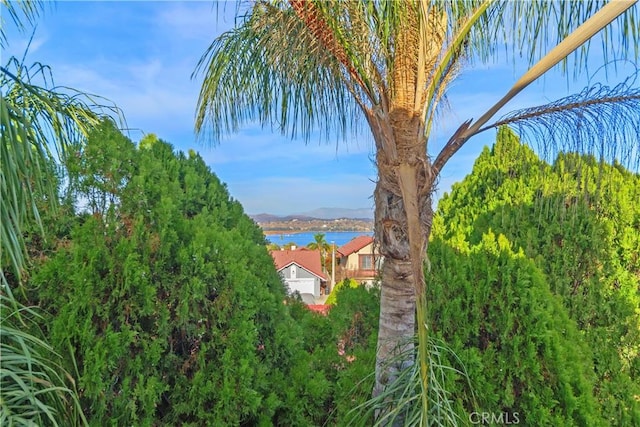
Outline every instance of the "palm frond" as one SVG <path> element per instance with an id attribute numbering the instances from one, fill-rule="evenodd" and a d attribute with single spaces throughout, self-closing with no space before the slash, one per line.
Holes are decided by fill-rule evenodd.
<path id="1" fill-rule="evenodd" d="M 67 155 L 68 146 L 81 142 L 91 127 L 98 123 L 98 112 L 118 113 L 117 108 L 99 103 L 100 98 L 65 88 L 52 87 L 49 68 L 39 63 L 27 68 L 15 58 L 11 58 L 5 67 L 0 67 L 0 127 L 2 131 L 0 149 L 0 186 L 1 214 L 0 238 L 0 261 L 2 265 L 2 279 L 7 265 L 19 276 L 24 264 L 24 251 L 21 230 L 26 219 L 31 216 L 39 224 L 39 216 L 35 201 L 37 193 L 53 203 L 57 196 L 48 176 L 50 169 L 47 165 L 56 160 L 63 160 Z M 41 81 L 46 87 L 35 85 L 32 81 Z"/>
<path id="2" fill-rule="evenodd" d="M 7 22 L 5 21 L 5 17 L 8 16 L 13 24 L 19 31 L 24 32 L 29 26 L 33 26 L 36 20 L 44 8 L 45 1 L 25 1 L 1 0 L 0 5 L 0 47 L 5 48 L 8 42 L 6 35 Z"/>
<path id="3" fill-rule="evenodd" d="M 208 133 L 216 143 L 227 133 L 237 131 L 240 125 L 256 122 L 294 136 L 299 133 L 307 139 L 313 130 L 319 130 L 326 136 L 344 137 L 361 123 L 362 113 L 371 114 L 370 108 L 376 105 L 382 114 L 389 111 L 389 97 L 398 92 L 394 78 L 402 58 L 408 61 L 407 67 L 420 66 L 420 76 L 406 93 L 416 95 L 406 103 L 420 113 L 427 94 L 426 83 L 432 79 L 439 56 L 442 42 L 455 30 L 448 27 L 447 12 L 439 1 L 419 8 L 412 2 L 380 2 L 371 0 L 362 2 L 290 1 L 265 1 L 256 3 L 235 29 L 225 33 L 214 41 L 200 61 L 193 76 L 203 73 L 204 77 L 196 114 L 196 130 L 199 134 Z M 419 49 L 421 57 L 417 59 L 411 55 L 419 53 L 413 49 L 400 49 L 400 41 L 408 37 Z M 448 81 L 458 56 L 457 51 L 440 77 Z M 411 23 L 420 24 L 420 32 Z M 445 93 L 438 90 L 438 99 Z"/>
<path id="4" fill-rule="evenodd" d="M 38 331 L 37 320 L 39 316 L 34 310 L 16 303 L 12 298 L 7 297 L 0 292 L 0 311 L 3 317 L 0 327 L 0 408 L 0 425 L 88 425 L 79 402 L 73 381 L 60 365 L 61 357 L 44 341 L 29 330 Z"/>
<path id="5" fill-rule="evenodd" d="M 440 101 L 444 97 L 449 84 L 456 76 L 460 67 L 460 62 L 468 56 L 466 49 L 470 35 L 476 26 L 481 26 L 487 18 L 487 10 L 491 5 L 491 0 L 485 0 L 473 8 L 465 9 L 446 10 L 444 15 L 454 15 L 455 19 L 450 21 L 453 25 L 450 31 L 450 41 L 444 44 L 440 60 L 434 70 L 427 88 L 427 93 L 423 108 L 422 116 L 426 122 L 426 133 L 429 135 L 440 105 Z"/>
<path id="6" fill-rule="evenodd" d="M 427 345 L 428 349 L 426 358 L 401 370 L 393 382 L 387 386 L 383 392 L 352 409 L 348 417 L 350 426 L 382 426 L 395 425 L 399 422 L 406 426 L 449 426 L 466 425 L 466 420 L 462 418 L 454 406 L 455 399 L 447 390 L 447 383 L 455 378 L 466 382 L 471 395 L 471 401 L 475 400 L 472 386 L 464 365 L 460 358 L 441 340 L 429 337 Z M 422 366 L 426 366 L 430 373 L 430 386 L 427 392 L 428 398 L 428 410 L 424 412 L 422 383 L 420 371 Z M 401 352 L 385 362 L 391 365 L 406 362 L 407 354 Z M 414 339 L 417 344 L 417 335 Z"/>
<path id="7" fill-rule="evenodd" d="M 536 62 L 552 47 L 572 33 L 579 25 L 605 6 L 610 0 L 570 1 L 531 0 L 527 1 L 505 1 L 495 2 L 488 12 L 488 19 L 480 22 L 471 34 L 468 48 L 474 53 L 473 58 L 485 63 L 493 61 L 497 53 L 502 53 L 513 59 L 527 58 L 531 66 Z M 603 29 L 603 42 L 600 47 L 605 63 L 618 59 L 632 59 L 638 57 L 638 43 L 640 36 L 638 21 L 639 7 L 635 5 L 616 20 L 616 25 Z M 563 71 L 578 74 L 586 69 L 588 55 L 594 49 L 588 42 L 563 62 Z M 618 3 L 634 4 L 637 0 L 623 0 Z M 468 7 L 462 2 L 451 2 L 460 4 L 452 7 Z"/>
<path id="8" fill-rule="evenodd" d="M 568 56 L 582 46 L 596 34 L 606 28 L 616 18 L 625 13 L 633 3 L 621 1 L 611 3 L 601 9 L 552 49 L 539 61 L 523 74 L 507 93 L 475 122 L 467 121 L 460 126 L 445 145 L 434 161 L 434 169 L 439 172 L 449 159 L 474 135 L 505 105 L 526 87 Z"/>
<path id="9" fill-rule="evenodd" d="M 630 168 L 637 168 L 640 164 L 640 89 L 637 85 L 639 75 L 635 74 L 614 87 L 597 84 L 586 88 L 580 93 L 560 99 L 548 104 L 515 111 L 481 130 L 507 125 L 515 130 L 521 137 L 523 141 L 537 145 L 541 155 L 550 158 L 555 157 L 559 151 L 590 153 L 611 162 L 615 160 Z"/>
<path id="10" fill-rule="evenodd" d="M 415 104 L 430 128 L 431 119 L 438 114 L 439 100 L 445 98 L 447 85 L 455 76 L 460 60 L 489 60 L 501 46 L 510 51 L 513 57 L 531 53 L 531 60 L 536 59 L 551 45 L 566 37 L 582 22 L 602 7 L 607 1 L 577 2 L 550 2 L 546 0 L 523 2 L 474 0 L 462 2 L 425 1 L 421 2 L 344 2 L 263 0 L 255 3 L 241 19 L 237 27 L 217 38 L 202 57 L 192 77 L 202 73 L 204 77 L 196 113 L 196 130 L 199 135 L 208 135 L 215 144 L 226 134 L 237 131 L 240 126 L 257 122 L 293 137 L 301 134 L 307 141 L 313 130 L 320 130 L 325 137 L 344 137 L 361 123 L 361 112 L 375 105 L 388 112 L 387 98 L 393 90 L 394 69 L 399 65 L 397 53 L 401 38 L 409 34 L 423 41 L 434 38 L 425 36 L 424 32 L 434 32 L 439 17 L 444 18 L 445 26 L 437 29 L 442 40 L 441 52 L 426 52 L 428 43 L 421 43 L 416 64 L 422 67 L 415 85 Z M 620 37 L 620 43 L 604 43 L 605 54 L 615 58 L 631 56 L 630 51 L 617 48 L 639 38 L 636 22 L 637 10 L 633 9 L 619 19 L 619 32 L 605 31 L 605 37 Z M 419 16 L 415 28 L 408 26 L 408 16 Z M 581 59 L 586 53 L 587 46 L 579 54 Z"/>
<path id="11" fill-rule="evenodd" d="M 200 61 L 193 76 L 204 71 L 204 80 L 198 102 L 196 118 L 196 130 L 200 135 L 207 134 L 216 144 L 224 134 L 237 131 L 241 125 L 257 122 L 264 126 L 270 126 L 293 137 L 301 134 L 307 141 L 313 130 L 319 129 L 325 137 L 334 134 L 345 137 L 353 127 L 358 108 L 343 81 L 341 64 L 319 44 L 312 33 L 286 4 L 259 2 L 253 8 L 249 16 L 236 28 L 223 34 L 214 41 Z"/>
<path id="12" fill-rule="evenodd" d="M 38 327 L 39 314 L 18 302 L 10 288 L 6 272 L 11 269 L 18 282 L 26 262 L 22 230 L 26 220 L 31 217 L 41 227 L 36 201 L 41 196 L 54 208 L 57 198 L 56 189 L 51 178 L 53 161 L 66 159 L 68 148 L 82 141 L 92 126 L 98 123 L 100 113 L 109 112 L 119 117 L 119 111 L 114 107 L 100 103 L 103 99 L 66 88 L 54 87 L 48 66 L 40 64 L 27 67 L 15 58 L 10 58 L 5 66 L 0 67 L 0 311 L 3 317 L 0 326 L 0 425 L 87 425 L 72 378 L 59 364 L 61 359 L 46 342 L 39 338 L 43 335 Z M 16 2 L 3 0 L 2 5 L 19 29 L 26 29 L 25 22 L 31 25 L 41 10 L 43 3 L 26 1 Z M 4 20 L 0 32 L 0 43 L 4 48 L 6 41 Z"/>

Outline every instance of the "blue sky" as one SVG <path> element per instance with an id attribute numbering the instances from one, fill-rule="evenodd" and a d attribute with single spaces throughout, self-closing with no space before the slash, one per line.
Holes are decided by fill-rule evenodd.
<path id="1" fill-rule="evenodd" d="M 234 4 L 216 7 L 211 2 L 145 1 L 113 2 L 70 2 L 60 1 L 47 8 L 38 22 L 26 60 L 27 64 L 38 61 L 51 66 L 56 84 L 75 88 L 108 98 L 124 111 L 132 140 L 137 142 L 145 133 L 154 133 L 183 151 L 193 148 L 199 152 L 213 171 L 227 184 L 232 196 L 240 201 L 248 213 L 288 214 L 306 212 L 320 207 L 373 208 L 372 196 L 376 172 L 372 162 L 374 145 L 366 132 L 352 140 L 320 143 L 313 139 L 307 144 L 256 126 L 249 126 L 213 147 L 196 140 L 193 130 L 193 121 L 201 79 L 192 80 L 191 75 L 200 57 L 216 36 L 233 25 Z M 450 111 L 443 115 L 433 137 L 433 153 L 464 120 L 478 117 L 507 91 L 525 69 L 523 64 L 500 61 L 495 64 L 466 70 L 454 84 L 449 93 Z M 506 109 L 513 109 L 542 104 L 582 89 L 586 80 L 569 81 L 558 72 L 553 72 L 517 97 Z M 473 161 L 484 145 L 491 145 L 496 132 L 490 131 L 471 140 L 443 171 L 439 187 L 440 194 L 471 171 Z M 9 54 L 22 57 L 30 34 L 21 35 L 9 29 L 9 47 L 3 54 L 3 63 Z M 599 63 L 597 53 L 592 63 Z"/>

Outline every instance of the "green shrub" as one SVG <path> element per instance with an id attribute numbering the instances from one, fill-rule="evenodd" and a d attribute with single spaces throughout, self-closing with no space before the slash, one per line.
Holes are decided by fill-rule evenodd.
<path id="1" fill-rule="evenodd" d="M 305 349 L 309 357 L 309 369 L 324 378 L 328 386 L 318 406 L 312 425 L 347 425 L 359 415 L 350 411 L 369 398 L 373 387 L 373 381 L 379 310 L 379 292 L 377 288 L 368 289 L 359 285 L 355 287 L 335 287 L 336 302 L 326 316 L 309 310 L 303 303 L 294 300 L 289 302 L 290 311 L 296 323 L 301 326 Z"/>
<path id="2" fill-rule="evenodd" d="M 356 281 L 354 279 L 346 278 L 335 285 L 326 300 L 324 304 L 331 305 L 335 305 L 337 300 L 337 295 L 341 289 L 349 287 L 350 288 L 356 288 L 361 285 Z"/>
<path id="3" fill-rule="evenodd" d="M 580 331 L 580 340 L 589 347 L 591 369 L 595 374 L 593 393 L 606 424 L 623 426 L 640 424 L 640 304 L 640 204 L 640 175 L 629 172 L 618 164 L 608 165 L 593 158 L 569 153 L 560 154 L 551 166 L 539 159 L 507 129 L 500 129 L 495 146 L 490 150 L 486 148 L 476 162 L 472 173 L 461 182 L 454 185 L 451 193 L 440 200 L 433 228 L 435 242 L 439 239 L 459 252 L 482 243 L 484 235 L 492 231 L 503 235 L 515 252 L 520 252 L 534 263 L 553 294 L 558 297 L 564 311 Z M 432 253 L 432 262 L 437 261 L 438 255 Z M 431 270 L 438 275 L 436 267 Z"/>
<path id="4" fill-rule="evenodd" d="M 438 239 L 431 242 L 430 253 L 432 272 L 428 277 L 432 333 L 446 342 L 463 363 L 471 380 L 472 391 L 464 378 L 452 374 L 445 389 L 456 397 L 464 414 L 480 413 L 507 414 L 512 419 L 517 418 L 525 425 L 606 425 L 599 413 L 600 408 L 593 395 L 594 377 L 589 349 L 558 298 L 552 294 L 542 272 L 521 253 L 513 253 L 506 238 L 489 233 L 485 235 L 480 243 L 469 248 L 454 247 Z M 456 360 L 448 360 L 448 366 L 456 366 Z M 475 392 L 475 402 L 471 397 Z"/>
<path id="5" fill-rule="evenodd" d="M 150 136 L 138 151 L 126 138 L 106 125 L 90 138 L 83 162 L 78 169 L 78 190 L 91 211 L 77 217 L 74 229 L 41 264 L 32 281 L 38 287 L 31 297 L 50 314 L 43 324 L 54 348 L 73 347 L 78 367 L 78 387 L 83 408 L 91 425 L 236 425 L 309 424 L 311 418 L 307 407 L 323 392 L 324 382 L 305 379 L 307 357 L 302 350 L 299 327 L 293 322 L 284 303 L 285 289 L 266 250 L 263 234 L 195 152 L 174 154 L 171 146 Z M 106 151 L 119 153 L 117 158 L 101 155 Z"/>

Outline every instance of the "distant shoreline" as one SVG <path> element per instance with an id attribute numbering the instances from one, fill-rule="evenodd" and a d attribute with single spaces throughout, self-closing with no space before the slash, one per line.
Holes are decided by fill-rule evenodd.
<path id="1" fill-rule="evenodd" d="M 369 231 L 355 230 L 328 230 L 324 231 L 314 230 L 263 230 L 263 234 L 268 236 L 273 235 L 288 235 L 292 234 L 313 233 L 321 233 L 325 234 L 329 232 L 334 233 L 361 233 L 365 234 L 369 233 L 373 233 L 373 230 Z"/>
<path id="2" fill-rule="evenodd" d="M 257 224 L 263 231 L 266 236 L 307 233 L 331 233 L 335 232 L 354 233 L 372 233 L 374 228 L 374 221 L 367 221 L 356 219 L 343 218 L 330 220 L 314 219 L 302 220 L 296 219 L 280 221 L 271 221 L 257 222 Z"/>
<path id="3" fill-rule="evenodd" d="M 298 230 L 263 230 L 263 234 L 268 235 L 287 234 L 297 234 L 305 232 L 306 231 Z"/>

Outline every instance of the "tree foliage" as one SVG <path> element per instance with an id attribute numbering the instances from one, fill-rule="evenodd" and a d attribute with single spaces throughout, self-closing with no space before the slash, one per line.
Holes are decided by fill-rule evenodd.
<path id="1" fill-rule="evenodd" d="M 71 344 L 77 360 L 81 398 L 91 424 L 151 425 L 158 423 L 193 425 L 267 424 L 287 414 L 295 422 L 303 422 L 305 413 L 291 396 L 285 379 L 300 367 L 295 356 L 296 329 L 283 306 L 284 288 L 266 251 L 263 235 L 196 153 L 175 155 L 171 146 L 157 139 L 149 140 L 138 150 L 107 121 L 90 136 L 78 170 L 79 194 L 88 200 L 90 211 L 79 216 L 67 242 L 48 255 L 32 281 L 37 288 L 32 298 L 51 314 L 47 319 L 48 334 L 55 348 Z M 118 155 L 105 156 L 105 150 Z"/>
<path id="2" fill-rule="evenodd" d="M 324 233 L 314 233 L 314 242 L 307 244 L 308 249 L 317 250 L 320 252 L 321 262 L 322 268 L 327 271 L 331 271 L 331 267 L 327 268 L 329 260 L 327 256 L 331 249 L 331 245 L 326 241 Z"/>
<path id="3" fill-rule="evenodd" d="M 513 253 L 506 238 L 488 232 L 479 243 L 470 247 L 453 247 L 436 238 L 432 243 L 431 250 L 434 274 L 429 277 L 433 286 L 432 322 L 434 333 L 446 341 L 463 362 L 471 380 L 472 391 L 456 377 L 451 376 L 450 381 L 458 380 L 456 385 L 451 384 L 446 388 L 453 396 L 470 396 L 475 392 L 476 400 L 458 397 L 463 407 L 462 413 L 470 414 L 474 412 L 505 413 L 511 418 L 517 417 L 526 425 L 604 425 L 592 392 L 594 381 L 589 347 L 582 341 L 575 324 L 570 320 L 559 299 L 552 294 L 540 270 L 521 253 Z"/>
<path id="4" fill-rule="evenodd" d="M 435 221 L 430 256 L 433 270 L 428 279 L 435 285 L 430 297 L 435 301 L 431 308 L 433 327 L 463 359 L 473 379 L 481 410 L 519 412 L 527 424 L 634 425 L 640 421 L 639 387 L 640 369 L 640 298 L 637 291 L 640 283 L 640 211 L 636 202 L 640 197 L 640 176 L 615 163 L 608 165 L 594 157 L 569 153 L 559 154 L 552 165 L 541 160 L 507 129 L 500 129 L 495 147 L 484 150 L 476 162 L 472 173 L 441 199 Z M 465 409 L 473 410 L 469 401 Z"/>
<path id="5" fill-rule="evenodd" d="M 150 135 L 137 148 L 106 120 L 89 136 L 87 146 L 72 159 L 70 183 L 81 213 L 65 211 L 72 226 L 55 227 L 51 242 L 33 240 L 38 265 L 30 279 L 30 302 L 41 306 L 48 313 L 38 322 L 55 349 L 71 347 L 77 365 L 79 398 L 90 425 L 321 425 L 327 422 L 340 423 L 351 406 L 351 393 L 363 376 L 374 368 L 375 340 L 377 293 L 360 290 L 356 297 L 346 292 L 337 309 L 326 318 L 313 313 L 301 304 L 288 299 L 260 230 L 196 153 L 174 153 L 172 146 Z M 58 213 L 44 220 L 62 224 Z M 71 358 L 64 358 L 68 369 L 75 369 Z"/>
<path id="6" fill-rule="evenodd" d="M 337 296 L 340 291 L 344 288 L 356 288 L 360 286 L 356 280 L 348 278 L 346 278 L 335 285 L 325 302 L 328 305 L 332 305 L 336 304 L 337 300 Z"/>
<path id="7" fill-rule="evenodd" d="M 374 368 L 379 306 L 379 289 L 360 286 L 350 287 L 344 286 L 333 290 L 335 303 L 326 316 L 311 311 L 300 302 L 290 301 L 291 313 L 296 323 L 301 325 L 304 350 L 308 354 L 309 368 L 324 378 L 327 383 L 327 389 L 321 399 L 321 405 L 316 407 L 312 425 L 352 425 L 364 422 L 369 423 L 370 419 L 362 419 L 361 414 L 353 409 L 364 402 L 369 398 L 374 379 L 372 373 Z"/>

